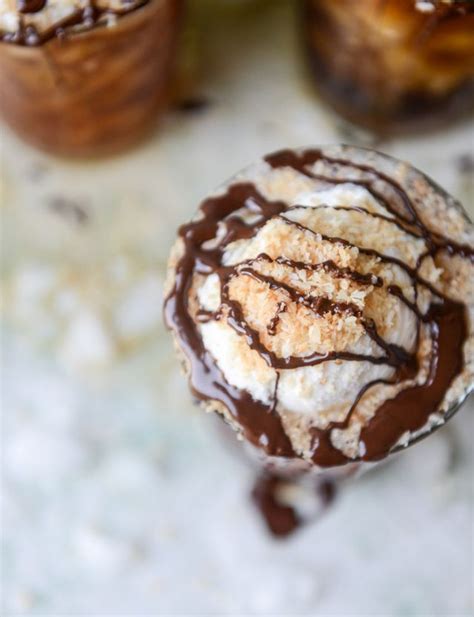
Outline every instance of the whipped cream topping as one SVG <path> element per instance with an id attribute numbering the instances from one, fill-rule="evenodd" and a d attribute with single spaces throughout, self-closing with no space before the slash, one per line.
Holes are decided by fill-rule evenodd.
<path id="1" fill-rule="evenodd" d="M 473 231 L 458 208 L 419 173 L 380 154 L 349 148 L 318 151 L 287 151 L 270 156 L 233 179 L 221 192 L 203 203 L 197 221 L 183 227 L 171 259 L 166 318 L 183 353 L 192 388 L 207 408 L 217 409 L 246 438 L 272 456 L 299 457 L 323 467 L 343 464 L 357 459 L 376 460 L 401 444 L 405 445 L 444 421 L 446 411 L 472 387 L 472 254 Z M 422 411 L 411 415 L 410 408 L 416 398 Z M 273 426 L 254 426 L 272 417 Z"/>

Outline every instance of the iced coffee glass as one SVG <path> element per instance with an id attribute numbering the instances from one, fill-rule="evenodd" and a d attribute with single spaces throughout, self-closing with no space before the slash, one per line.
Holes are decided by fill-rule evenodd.
<path id="1" fill-rule="evenodd" d="M 180 19 L 181 0 L 150 0 L 146 3 L 108 0 L 93 5 L 89 0 L 50 0 L 11 5 L 9 12 L 7 0 L 0 13 L 0 112 L 4 119 L 22 138 L 41 149 L 57 154 L 69 156 L 93 156 L 113 153 L 135 143 L 151 129 L 167 99 L 167 87 L 172 67 Z"/>
<path id="2" fill-rule="evenodd" d="M 392 130 L 421 128 L 460 117 L 474 109 L 474 2 L 453 0 L 356 0 L 305 0 L 304 23 L 307 52 L 318 90 L 337 112 L 352 121 L 375 129 Z"/>
<path id="3" fill-rule="evenodd" d="M 192 392 L 204 410 L 218 413 L 229 425 L 265 474 L 253 492 L 272 532 L 282 536 L 295 529 L 301 518 L 289 504 L 281 506 L 279 488 L 285 484 L 317 483 L 326 502 L 331 496 L 330 482 L 358 474 L 428 435 L 448 420 L 474 386 L 472 366 L 472 283 L 474 256 L 474 229 L 457 203 L 414 167 L 373 151 L 344 145 L 273 152 L 236 175 L 202 202 L 195 217 L 181 227 L 170 255 L 164 314 Z"/>

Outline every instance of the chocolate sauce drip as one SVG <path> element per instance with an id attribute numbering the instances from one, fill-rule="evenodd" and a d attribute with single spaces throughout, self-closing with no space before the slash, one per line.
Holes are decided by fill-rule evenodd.
<path id="1" fill-rule="evenodd" d="M 291 534 L 301 526 L 311 521 L 303 519 L 292 505 L 280 503 L 278 494 L 281 487 L 285 484 L 291 484 L 298 485 L 298 476 L 292 480 L 285 480 L 274 474 L 264 471 L 257 479 L 251 494 L 253 501 L 259 510 L 271 534 L 278 538 L 284 538 Z M 332 504 L 336 497 L 337 487 L 333 480 L 317 478 L 315 482 L 314 489 L 322 513 Z"/>
<path id="2" fill-rule="evenodd" d="M 252 499 L 262 514 L 268 529 L 275 537 L 283 537 L 287 536 L 296 530 L 302 522 L 293 507 L 280 503 L 277 496 L 278 490 L 282 482 L 277 476 L 265 473 L 258 478 L 252 492 Z"/>
<path id="3" fill-rule="evenodd" d="M 358 207 L 365 215 L 384 219 L 425 243 L 426 249 L 414 268 L 396 258 L 369 248 L 357 247 L 360 253 L 403 269 L 412 281 L 415 301 L 408 299 L 397 285 L 387 286 L 386 291 L 400 300 L 417 318 L 416 349 L 411 353 L 382 339 L 374 322 L 366 318 L 355 304 L 333 301 L 326 297 L 306 294 L 255 268 L 259 262 L 273 262 L 293 270 L 326 271 L 336 278 L 345 278 L 361 285 L 384 286 L 382 278 L 338 266 L 331 260 L 315 264 L 291 260 L 281 256 L 274 260 L 265 254 L 232 266 L 222 266 L 222 256 L 227 246 L 234 241 L 253 237 L 272 216 L 323 241 L 350 247 L 356 246 L 342 238 L 326 236 L 284 216 L 288 207 L 284 202 L 267 202 L 251 183 L 231 185 L 225 194 L 205 201 L 201 206 L 201 218 L 182 227 L 179 232 L 185 247 L 177 266 L 174 286 L 165 303 L 165 315 L 168 326 L 175 331 L 187 360 L 192 391 L 199 400 L 222 402 L 250 442 L 262 448 L 269 455 L 296 457 L 277 412 L 279 371 L 335 360 L 366 362 L 391 366 L 394 370 L 391 379 L 371 381 L 358 392 L 344 421 L 331 423 L 324 429 L 312 428 L 312 461 L 322 467 L 342 465 L 351 460 L 331 444 L 332 429 L 347 429 L 362 397 L 375 385 L 395 385 L 415 377 L 418 371 L 417 354 L 422 325 L 429 332 L 432 344 L 430 371 L 425 383 L 404 388 L 393 398 L 384 402 L 360 434 L 361 451 L 355 460 L 376 460 L 389 452 L 405 432 L 414 432 L 425 425 L 430 415 L 437 410 L 453 380 L 463 369 L 463 344 L 467 336 L 465 306 L 446 298 L 418 274 L 424 258 L 442 251 L 472 260 L 474 252 L 471 247 L 461 245 L 430 231 L 419 217 L 410 197 L 397 182 L 372 167 L 326 156 L 316 149 L 299 153 L 284 149 L 264 159 L 274 168 L 290 167 L 305 176 L 331 184 L 350 182 L 365 187 L 388 214 L 372 213 Z M 243 308 L 231 295 L 231 282 L 235 276 L 247 276 L 284 296 L 277 304 L 275 315 L 267 326 L 268 335 L 274 336 L 283 314 L 291 303 L 306 307 L 318 320 L 328 314 L 351 314 L 381 351 L 380 355 L 368 355 L 339 351 L 321 353 L 317 351 L 305 356 L 279 357 L 263 344 L 258 333 L 247 323 Z M 276 378 L 273 400 L 267 404 L 255 400 L 247 393 L 228 384 L 213 357 L 204 347 L 198 328 L 198 322 L 223 319 L 275 370 Z M 199 310 L 193 318 L 187 309 L 193 274 L 205 275 L 216 274 L 220 279 L 221 301 L 219 309 L 214 312 Z M 433 293 L 433 302 L 426 314 L 422 314 L 416 302 L 419 285 Z M 334 167 L 337 177 L 318 175 L 307 169 L 320 160 Z M 257 215 L 255 223 L 247 223 L 234 214 L 243 207 Z M 343 168 L 356 169 L 364 178 L 339 177 Z M 218 247 L 204 249 L 202 244 L 215 238 L 220 224 Z M 265 503 L 275 506 L 265 492 Z"/>
<path id="4" fill-rule="evenodd" d="M 395 397 L 384 402 L 379 408 L 376 414 L 362 430 L 360 438 L 365 445 L 366 451 L 362 458 L 366 460 L 375 460 L 383 457 L 406 431 L 413 432 L 423 427 L 431 413 L 438 409 L 446 392 L 454 379 L 463 369 L 462 347 L 467 335 L 465 319 L 465 306 L 446 300 L 443 304 L 432 304 L 424 320 L 430 327 L 433 347 L 429 374 L 426 383 L 402 390 Z"/>
<path id="5" fill-rule="evenodd" d="M 316 486 L 318 496 L 319 496 L 324 506 L 327 507 L 331 505 L 334 501 L 336 497 L 337 493 L 337 486 L 334 480 L 326 479 L 320 479 Z"/>
<path id="6" fill-rule="evenodd" d="M 237 237 L 250 237 L 270 218 L 287 208 L 283 202 L 269 202 L 260 195 L 252 184 L 238 184 L 229 188 L 225 195 L 209 199 L 201 205 L 202 218 L 180 228 L 180 235 L 184 243 L 184 253 L 177 266 L 174 286 L 165 303 L 165 316 L 168 326 L 174 330 L 179 337 L 181 346 L 188 362 L 191 388 L 197 399 L 207 401 L 217 401 L 225 405 L 229 412 L 242 429 L 244 435 L 251 443 L 262 448 L 269 455 L 293 457 L 295 453 L 281 423 L 280 416 L 264 403 L 254 400 L 251 395 L 228 384 L 211 354 L 205 349 L 196 325 L 188 310 L 188 299 L 193 273 L 197 271 L 210 273 L 215 272 L 222 278 L 229 270 L 220 266 L 225 245 Z M 201 244 L 215 237 L 219 222 L 246 205 L 262 215 L 261 220 L 251 225 L 240 225 L 235 218 L 227 221 L 229 231 L 218 247 L 212 250 L 204 250 Z"/>

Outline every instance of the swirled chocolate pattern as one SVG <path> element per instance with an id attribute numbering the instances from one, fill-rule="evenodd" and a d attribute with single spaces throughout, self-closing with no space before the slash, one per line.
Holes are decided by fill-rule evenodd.
<path id="1" fill-rule="evenodd" d="M 303 459 L 319 467 L 339 466 L 355 460 L 374 461 L 386 456 L 397 445 L 430 430 L 433 416 L 455 402 L 447 395 L 452 389 L 460 400 L 470 385 L 470 375 L 466 373 L 465 344 L 471 332 L 464 296 L 469 293 L 469 279 L 464 278 L 457 295 L 452 293 L 452 272 L 442 264 L 447 260 L 462 260 L 463 268 L 474 262 L 474 250 L 466 240 L 470 228 L 458 210 L 418 172 L 377 153 L 344 147 L 333 150 L 281 151 L 266 157 L 259 173 L 241 175 L 220 194 L 203 201 L 197 218 L 181 228 L 171 263 L 172 282 L 165 304 L 165 319 L 185 357 L 191 388 L 197 399 L 220 410 L 247 440 L 270 456 Z M 304 390 L 317 369 L 320 390 L 310 401 L 331 392 L 324 408 L 301 412 L 288 396 L 290 388 Z M 232 373 L 239 360 L 237 353 L 245 357 L 255 382 L 260 381 L 272 390 L 270 396 L 239 384 L 240 376 Z M 430 204 L 453 228 L 466 227 L 455 239 L 441 233 L 444 224 L 428 225 Z M 209 328 L 225 326 L 217 347 L 210 345 Z M 341 389 L 352 391 L 351 404 L 340 404 L 337 391 L 339 375 Z M 234 358 L 223 358 L 231 335 Z M 349 365 L 358 366 L 351 389 L 352 373 L 343 373 Z M 337 198 L 337 203 L 320 203 L 324 196 Z M 288 186 L 296 187 L 289 198 Z"/>

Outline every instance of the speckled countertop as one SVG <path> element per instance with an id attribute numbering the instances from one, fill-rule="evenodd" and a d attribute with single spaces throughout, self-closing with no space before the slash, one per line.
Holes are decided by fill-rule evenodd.
<path id="1" fill-rule="evenodd" d="M 320 107 L 302 74 L 289 3 L 275 0 L 249 15 L 239 8 L 217 15 L 201 41 L 202 68 L 197 94 L 209 103 L 195 112 L 171 112 L 154 138 L 126 156 L 102 162 L 70 163 L 52 159 L 31 150 L 2 129 L 2 312 L 4 317 L 2 370 L 3 446 L 3 613 L 7 615 L 375 615 L 473 615 L 473 600 L 472 399 L 448 426 L 383 468 L 345 487 L 328 514 L 284 543 L 271 540 L 247 498 L 254 471 L 217 439 L 213 420 L 194 409 L 163 327 L 160 308 L 166 257 L 177 226 L 190 216 L 202 196 L 255 157 L 281 147 L 343 141 L 371 145 L 370 138 L 346 128 Z M 385 142 L 377 147 L 415 164 L 459 198 L 474 214 L 474 127 L 466 124 L 426 137 Z"/>

